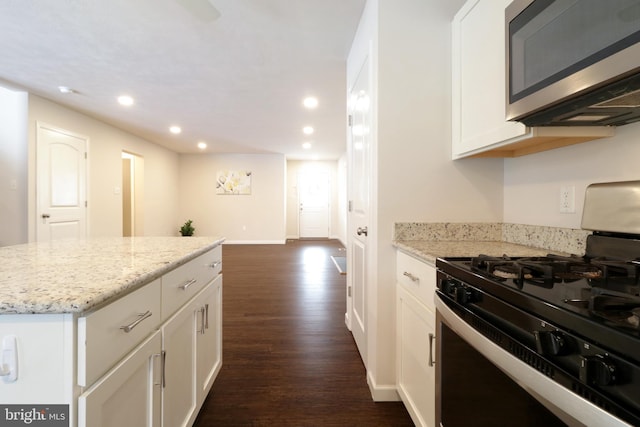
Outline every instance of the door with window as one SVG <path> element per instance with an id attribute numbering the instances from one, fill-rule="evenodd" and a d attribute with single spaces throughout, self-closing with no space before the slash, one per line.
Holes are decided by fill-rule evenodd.
<path id="1" fill-rule="evenodd" d="M 298 176 L 299 206 L 299 234 L 300 238 L 329 238 L 329 194 L 330 190 L 329 181 L 329 174 L 327 170 L 312 169 L 301 171 Z"/>
<path id="2" fill-rule="evenodd" d="M 37 178 L 36 237 L 38 241 L 48 241 L 67 238 L 85 238 L 87 233 L 86 158 L 88 139 L 74 134 L 39 123 L 37 127 L 36 158 L 37 169 L 36 174 Z"/>

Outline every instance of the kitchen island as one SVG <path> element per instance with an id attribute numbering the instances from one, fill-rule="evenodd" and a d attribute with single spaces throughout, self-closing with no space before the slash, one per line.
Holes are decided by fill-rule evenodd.
<path id="1" fill-rule="evenodd" d="M 56 410 L 50 415 L 65 418 L 68 426 L 155 425 L 164 419 L 165 425 L 191 424 L 221 367 L 222 237 L 135 237 L 131 238 L 107 238 L 27 244 L 0 248 L 0 336 L 2 347 L 0 354 L 0 405 L 14 404 L 13 411 L 42 411 L 45 404 Z M 0 425 L 4 417 L 8 412 L 0 411 Z"/>

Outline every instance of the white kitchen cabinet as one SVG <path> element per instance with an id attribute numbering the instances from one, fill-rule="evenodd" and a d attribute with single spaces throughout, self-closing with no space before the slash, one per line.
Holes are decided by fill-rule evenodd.
<path id="1" fill-rule="evenodd" d="M 505 8 L 513 0 L 468 0 L 454 17 L 452 24 L 452 155 L 454 159 L 470 156 L 485 157 L 513 157 L 614 135 L 613 127 L 549 127 L 529 128 L 520 123 L 506 121 L 506 73 Z"/>
<path id="2" fill-rule="evenodd" d="M 185 306 L 164 324 L 162 328 L 162 345 L 165 358 L 165 378 L 163 386 L 162 409 L 163 426 L 187 426 L 195 419 L 196 403 L 196 360 L 195 356 L 196 334 L 196 306 L 195 301 Z"/>
<path id="3" fill-rule="evenodd" d="M 205 289 L 167 321 L 162 328 L 162 344 L 165 360 L 165 378 L 162 397 L 162 417 L 164 426 L 191 426 L 220 369 L 222 361 L 221 307 L 222 287 L 222 276 L 218 275 Z"/>
<path id="4" fill-rule="evenodd" d="M 222 248 L 218 246 L 183 265 L 167 273 L 162 279 L 162 321 L 167 319 L 208 284 L 212 279 L 221 272 Z"/>
<path id="5" fill-rule="evenodd" d="M 199 405 L 203 403 L 212 386 L 214 381 L 222 366 L 222 277 L 220 274 L 204 292 L 196 299 L 196 315 L 199 320 L 196 338 L 196 399 Z"/>
<path id="6" fill-rule="evenodd" d="M 160 324 L 160 302 L 161 298 L 160 279 L 156 280 L 100 309 L 78 318 L 78 385 L 83 386 L 89 386 L 120 360 L 143 340 L 157 329 Z"/>
<path id="7" fill-rule="evenodd" d="M 435 427 L 435 315 L 434 298 L 436 275 L 436 268 L 399 251 L 397 255 L 396 353 L 397 390 L 411 417 L 416 426 Z"/>
<path id="8" fill-rule="evenodd" d="M 161 349 L 161 339 L 160 332 L 156 331 L 105 375 L 78 398 L 78 427 L 160 427 L 160 407 L 162 374 Z"/>

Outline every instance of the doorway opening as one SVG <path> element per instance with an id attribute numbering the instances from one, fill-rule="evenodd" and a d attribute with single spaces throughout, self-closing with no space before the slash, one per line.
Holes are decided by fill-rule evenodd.
<path id="1" fill-rule="evenodd" d="M 144 192 L 144 160 L 141 156 L 131 153 L 123 151 L 122 156 L 122 232 L 123 237 L 140 236 L 144 235 L 144 212 L 143 208 Z"/>
<path id="2" fill-rule="evenodd" d="M 298 178 L 299 224 L 299 238 L 329 238 L 329 231 L 330 223 L 329 219 L 330 207 L 330 176 L 329 171 L 325 168 L 308 167 L 299 171 Z"/>

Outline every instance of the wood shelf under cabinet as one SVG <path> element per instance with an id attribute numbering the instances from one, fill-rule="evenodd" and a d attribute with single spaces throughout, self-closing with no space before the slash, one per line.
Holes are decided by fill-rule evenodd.
<path id="1" fill-rule="evenodd" d="M 527 128 L 529 132 L 524 136 L 520 137 L 518 141 L 501 144 L 496 144 L 496 146 L 485 151 L 481 151 L 476 154 L 471 154 L 467 157 L 483 157 L 506 158 L 517 157 L 586 142 L 603 138 L 612 137 L 615 133 L 615 128 L 611 127 L 574 127 L 541 127 Z"/>

